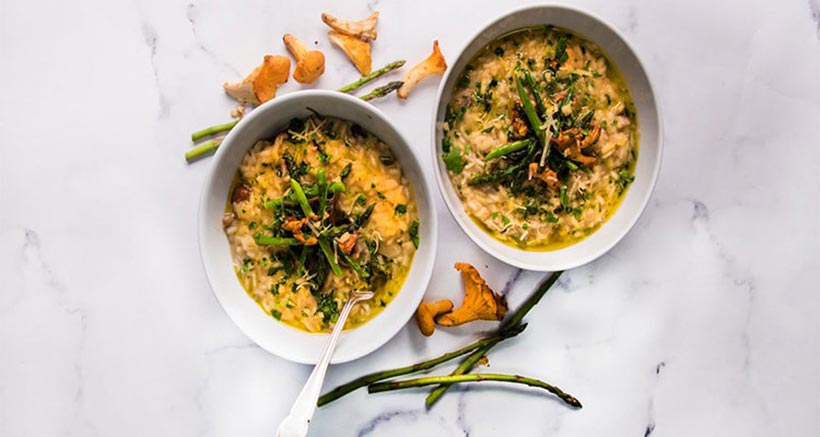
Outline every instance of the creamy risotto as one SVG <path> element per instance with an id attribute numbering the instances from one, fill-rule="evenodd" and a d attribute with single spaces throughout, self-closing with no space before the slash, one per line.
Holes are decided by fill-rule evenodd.
<path id="1" fill-rule="evenodd" d="M 533 250 L 550 250 L 577 242 L 600 227 L 617 208 L 633 178 L 638 146 L 636 114 L 630 93 L 614 65 L 594 43 L 560 29 L 548 27 L 521 30 L 492 42 L 471 60 L 457 80 L 447 110 L 443 125 L 442 158 L 466 212 L 491 235 L 508 244 Z"/>
<path id="2" fill-rule="evenodd" d="M 360 127 L 347 121 L 326 117 L 315 116 L 302 120 L 293 120 L 287 129 L 269 141 L 259 141 L 245 156 L 235 178 L 223 223 L 230 245 L 237 275 L 248 294 L 271 316 L 294 327 L 311 332 L 327 332 L 333 327 L 344 304 L 352 290 L 372 290 L 376 294 L 372 300 L 356 304 L 346 324 L 348 328 L 367 322 L 392 301 L 405 279 L 418 243 L 418 215 L 412 189 L 387 145 Z"/>

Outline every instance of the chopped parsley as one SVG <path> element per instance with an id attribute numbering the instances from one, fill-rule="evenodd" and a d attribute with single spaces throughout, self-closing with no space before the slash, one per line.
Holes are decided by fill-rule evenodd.
<path id="1" fill-rule="evenodd" d="M 623 193 L 626 189 L 634 180 L 634 175 L 630 173 L 628 169 L 623 168 L 618 172 L 619 178 L 618 182 L 619 188 L 619 194 Z"/>
<path id="2" fill-rule="evenodd" d="M 394 213 L 398 215 L 404 215 L 407 211 L 407 206 L 404 204 L 397 204 L 394 209 Z"/>
<path id="3" fill-rule="evenodd" d="M 415 247 L 418 248 L 419 244 L 419 222 L 415 219 L 410 225 L 408 232 L 409 232 L 410 238 Z"/>
<path id="4" fill-rule="evenodd" d="M 567 48 L 566 39 L 562 34 L 558 39 L 556 44 L 555 53 L 555 58 L 558 63 L 562 64 L 567 61 L 568 57 L 566 50 Z"/>
<path id="5" fill-rule="evenodd" d="M 456 146 L 452 146 L 450 151 L 442 154 L 442 158 L 445 163 L 447 169 L 455 174 L 460 174 L 464 169 L 465 163 L 466 165 L 466 160 L 462 157 L 460 148 Z"/>

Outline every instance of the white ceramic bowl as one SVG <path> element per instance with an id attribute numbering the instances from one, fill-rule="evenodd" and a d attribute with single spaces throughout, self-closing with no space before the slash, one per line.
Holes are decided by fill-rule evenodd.
<path id="1" fill-rule="evenodd" d="M 440 191 L 450 212 L 461 228 L 478 246 L 499 260 L 523 269 L 539 271 L 554 271 L 572 268 L 592 261 L 610 249 L 628 232 L 638 219 L 647 204 L 658 177 L 662 152 L 662 132 L 660 115 L 650 81 L 638 57 L 620 33 L 600 18 L 576 8 L 562 5 L 527 6 L 513 11 L 483 27 L 467 44 L 445 75 L 439 87 L 435 105 L 432 132 L 432 145 L 433 159 L 437 167 L 435 173 Z M 517 29 L 545 25 L 552 25 L 570 30 L 598 44 L 617 66 L 627 82 L 636 106 L 639 123 L 639 146 L 635 177 L 620 207 L 604 225 L 586 239 L 565 248 L 551 251 L 526 251 L 505 244 L 495 239 L 476 225 L 463 209 L 461 201 L 455 191 L 441 157 L 442 124 L 453 86 L 465 67 L 478 51 L 500 36 Z"/>
<path id="2" fill-rule="evenodd" d="M 324 334 L 312 334 L 295 329 L 277 321 L 263 311 L 245 291 L 235 275 L 228 242 L 221 223 L 232 179 L 243 157 L 256 141 L 276 135 L 293 118 L 311 116 L 310 108 L 323 115 L 337 117 L 355 122 L 387 143 L 400 163 L 414 191 L 418 209 L 420 226 L 420 243 L 405 283 L 392 302 L 376 317 L 363 325 L 344 333 L 331 362 L 338 363 L 353 360 L 377 349 L 397 333 L 413 314 L 425 291 L 433 269 L 437 242 L 437 219 L 434 209 L 432 189 L 424 177 L 419 163 L 407 142 L 392 123 L 377 108 L 354 97 L 334 91 L 311 90 L 293 93 L 279 97 L 255 109 L 240 122 L 227 136 L 214 157 L 211 171 L 205 182 L 199 210 L 198 224 L 200 252 L 206 273 L 216 297 L 229 316 L 248 337 L 266 350 L 291 361 L 308 364 L 316 362 L 328 337 Z"/>

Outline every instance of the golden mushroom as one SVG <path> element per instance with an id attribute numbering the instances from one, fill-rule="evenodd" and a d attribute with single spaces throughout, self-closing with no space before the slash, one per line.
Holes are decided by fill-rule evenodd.
<path id="1" fill-rule="evenodd" d="M 224 82 L 223 87 L 225 92 L 242 103 L 249 103 L 253 105 L 258 105 L 267 101 L 275 97 L 278 86 L 288 81 L 290 67 L 290 59 L 285 56 L 275 55 L 266 55 L 262 64 L 258 66 L 247 76 L 242 81 L 233 83 Z"/>
<path id="2" fill-rule="evenodd" d="M 453 304 L 448 298 L 433 302 L 424 302 L 420 303 L 415 314 L 415 317 L 420 330 L 424 336 L 428 336 L 432 335 L 435 329 L 435 317 L 436 317 L 453 309 Z"/>
<path id="3" fill-rule="evenodd" d="M 462 306 L 450 312 L 436 318 L 436 323 L 442 326 L 455 326 L 476 320 L 490 320 L 499 321 L 503 319 L 508 309 L 506 301 L 503 296 L 495 294 L 489 287 L 476 269 L 472 265 L 465 263 L 456 263 L 455 268 L 461 272 L 465 283 L 465 296 Z"/>
<path id="4" fill-rule="evenodd" d="M 309 84 L 313 82 L 321 76 L 325 69 L 325 56 L 321 51 L 315 50 L 308 50 L 304 43 L 292 34 L 285 34 L 282 38 L 287 49 L 296 60 L 296 65 L 293 74 L 293 78 L 298 82 L 305 84 Z"/>
<path id="5" fill-rule="evenodd" d="M 432 75 L 442 75 L 446 70 L 447 66 L 446 61 L 439 48 L 438 42 L 436 39 L 433 43 L 433 52 L 423 61 L 415 66 L 407 73 L 403 79 L 403 84 L 397 92 L 399 98 L 406 99 L 411 91 L 417 83 L 426 77 Z"/>
<path id="6" fill-rule="evenodd" d="M 333 44 L 340 48 L 355 66 L 362 76 L 370 73 L 372 68 L 371 49 L 370 44 L 355 37 L 343 34 L 333 30 L 328 31 L 328 37 Z"/>
<path id="7" fill-rule="evenodd" d="M 376 27 L 379 15 L 379 11 L 374 11 L 368 18 L 360 21 L 347 21 L 341 20 L 327 13 L 321 15 L 322 21 L 337 32 L 366 41 L 377 40 L 377 34 Z"/>

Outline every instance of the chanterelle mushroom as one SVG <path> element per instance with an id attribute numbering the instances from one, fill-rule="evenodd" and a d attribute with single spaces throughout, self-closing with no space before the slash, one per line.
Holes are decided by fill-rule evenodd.
<path id="1" fill-rule="evenodd" d="M 370 44 L 353 37 L 332 30 L 328 32 L 328 36 L 331 42 L 342 50 L 353 63 L 362 76 L 371 73 L 372 63 L 370 49 Z"/>
<path id="2" fill-rule="evenodd" d="M 312 83 L 322 75 L 325 69 L 325 59 L 324 55 L 321 51 L 315 50 L 309 51 L 305 44 L 292 34 L 286 34 L 282 37 L 288 51 L 292 54 L 296 61 L 296 65 L 293 74 L 293 78 L 298 82 L 306 84 Z"/>
<path id="3" fill-rule="evenodd" d="M 334 30 L 342 34 L 358 38 L 364 41 L 377 40 L 377 33 L 376 28 L 379 12 L 375 10 L 368 18 L 360 21 L 347 21 L 341 20 L 327 13 L 322 14 L 322 21 Z"/>
<path id="4" fill-rule="evenodd" d="M 445 299 L 433 302 L 424 302 L 420 303 L 415 315 L 416 320 L 420 330 L 424 336 L 428 336 L 432 335 L 435 329 L 435 318 L 442 314 L 450 311 L 453 307 L 453 303 L 449 299 Z"/>
<path id="5" fill-rule="evenodd" d="M 258 105 L 267 101 L 275 97 L 278 86 L 283 83 L 287 82 L 290 69 L 290 59 L 285 56 L 275 55 L 266 55 L 262 64 L 258 66 L 245 78 L 241 82 L 231 83 L 226 82 L 223 86 L 227 94 L 243 103 L 249 103 L 254 105 Z"/>
<path id="6" fill-rule="evenodd" d="M 597 159 L 593 156 L 587 156 L 582 153 L 582 149 L 587 148 L 593 144 L 597 140 L 600 135 L 600 127 L 594 128 L 591 132 L 586 135 L 582 129 L 575 127 L 566 129 L 560 132 L 558 136 L 552 140 L 565 157 L 569 157 L 573 160 L 578 162 L 587 167 L 590 167 L 596 163 Z"/>
<path id="7" fill-rule="evenodd" d="M 502 320 L 506 314 L 508 308 L 506 301 L 503 296 L 495 294 L 489 287 L 476 269 L 472 265 L 465 263 L 456 263 L 455 268 L 461 272 L 465 285 L 465 296 L 462 306 L 449 313 L 443 315 L 436 318 L 436 323 L 443 326 L 455 326 L 476 320 Z"/>
<path id="8" fill-rule="evenodd" d="M 407 73 L 403 79 L 404 83 L 397 92 L 399 98 L 404 99 L 408 97 L 410 92 L 417 83 L 427 76 L 436 74 L 441 75 L 445 72 L 447 65 L 445 60 L 439 48 L 438 42 L 436 39 L 433 43 L 433 51 L 430 56 L 420 63 L 416 65 Z"/>

